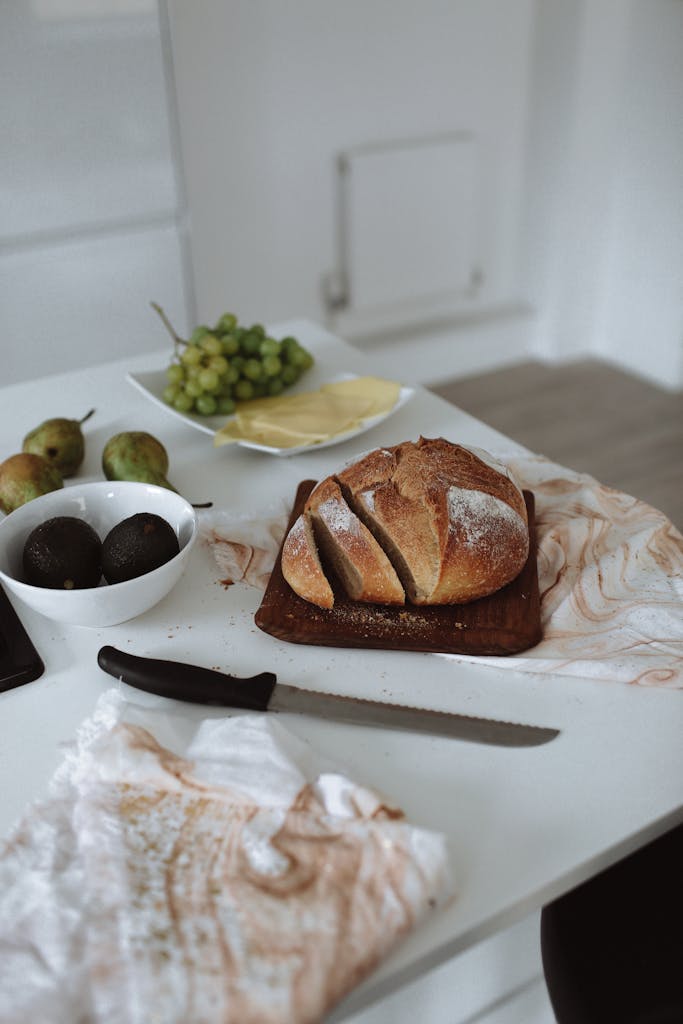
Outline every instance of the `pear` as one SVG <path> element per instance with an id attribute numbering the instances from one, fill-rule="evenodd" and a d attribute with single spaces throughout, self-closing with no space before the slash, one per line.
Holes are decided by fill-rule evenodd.
<path id="1" fill-rule="evenodd" d="M 33 453 L 20 453 L 11 456 L 0 464 L 0 508 L 6 513 L 10 513 L 20 506 L 37 497 L 63 487 L 63 477 L 57 468 L 41 456 Z"/>
<path id="2" fill-rule="evenodd" d="M 80 421 L 61 417 L 46 420 L 27 434 L 22 445 L 23 452 L 40 455 L 53 465 L 60 473 L 63 478 L 73 476 L 82 463 L 85 451 L 85 444 L 81 426 L 95 411 L 91 409 Z"/>
<path id="3" fill-rule="evenodd" d="M 152 435 L 143 431 L 128 431 L 114 435 L 105 445 L 102 457 L 102 467 L 107 480 L 134 481 L 154 484 L 174 491 L 176 490 L 166 477 L 169 466 L 168 454 L 162 443 Z"/>

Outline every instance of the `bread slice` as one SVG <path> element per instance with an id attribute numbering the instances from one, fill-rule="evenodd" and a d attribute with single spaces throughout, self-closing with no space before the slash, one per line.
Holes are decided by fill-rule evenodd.
<path id="1" fill-rule="evenodd" d="M 284 578 L 294 591 L 308 601 L 322 608 L 332 608 L 334 604 L 334 594 L 320 562 L 309 515 L 301 514 L 293 524 L 284 542 L 281 558 L 281 567 Z"/>
<path id="2" fill-rule="evenodd" d="M 328 563 L 340 581 L 349 597 L 362 602 L 402 605 L 405 601 L 405 595 L 398 577 L 389 559 L 369 530 L 348 505 L 336 480 L 331 476 L 316 487 L 309 497 L 305 509 L 312 522 L 316 541 L 324 563 Z"/>

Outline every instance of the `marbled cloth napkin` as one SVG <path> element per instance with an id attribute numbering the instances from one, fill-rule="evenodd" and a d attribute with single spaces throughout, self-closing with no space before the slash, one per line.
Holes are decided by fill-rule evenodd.
<path id="1" fill-rule="evenodd" d="M 318 1021 L 422 919 L 454 895 L 444 837 L 408 824 L 401 811 L 327 764 L 283 726 L 266 716 L 246 713 L 201 720 L 188 729 L 187 718 L 166 709 L 166 702 L 132 705 L 113 688 L 103 695 L 52 781 L 49 798 L 30 807 L 0 852 L 0 1021 L 4 1024 L 298 1024 Z M 173 741 L 162 746 L 154 731 Z"/>
<path id="2" fill-rule="evenodd" d="M 683 689 L 683 537 L 664 514 L 643 502 L 538 455 L 509 455 L 492 452 L 496 459 L 509 466 L 521 486 L 535 493 L 539 578 L 543 639 L 537 646 L 516 656 L 502 658 L 448 655 L 533 673 L 550 673 Z M 264 588 L 285 527 L 286 515 L 278 515 L 255 522 L 233 519 L 226 513 L 220 513 L 202 522 L 203 539 L 211 546 L 224 578 Z"/>

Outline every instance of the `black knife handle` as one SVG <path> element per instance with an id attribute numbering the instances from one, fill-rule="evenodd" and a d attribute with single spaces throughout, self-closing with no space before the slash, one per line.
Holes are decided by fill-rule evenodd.
<path id="1" fill-rule="evenodd" d="M 160 696 L 193 703 L 238 708 L 257 711 L 266 711 L 276 683 L 276 675 L 267 671 L 249 678 L 240 678 L 214 670 L 181 662 L 143 657 L 120 651 L 111 646 L 103 646 L 98 653 L 98 664 L 104 671 L 134 687 Z"/>

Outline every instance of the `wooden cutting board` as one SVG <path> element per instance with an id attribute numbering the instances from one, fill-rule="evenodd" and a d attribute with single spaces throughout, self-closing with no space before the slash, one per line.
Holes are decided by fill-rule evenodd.
<path id="1" fill-rule="evenodd" d="M 464 605 L 424 606 L 393 606 L 361 603 L 350 600 L 339 585 L 331 579 L 336 602 L 332 609 L 322 609 L 300 598 L 289 586 L 282 574 L 280 551 L 261 604 L 255 616 L 256 625 L 265 632 L 279 639 L 294 643 L 349 648 L 361 648 L 483 655 L 508 655 L 525 651 L 541 640 L 540 603 L 537 570 L 533 493 L 524 491 L 530 527 L 530 553 L 526 565 L 516 579 L 493 595 Z M 287 530 L 293 525 L 316 482 L 308 480 L 299 485 Z"/>

